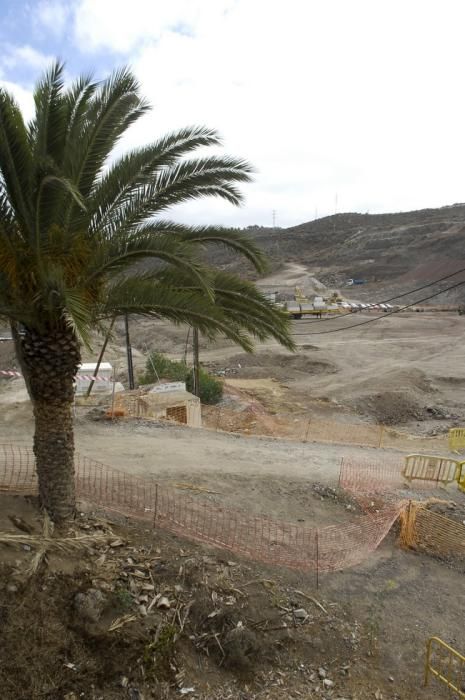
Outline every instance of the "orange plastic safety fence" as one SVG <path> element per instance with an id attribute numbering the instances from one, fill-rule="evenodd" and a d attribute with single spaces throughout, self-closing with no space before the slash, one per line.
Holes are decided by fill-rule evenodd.
<path id="1" fill-rule="evenodd" d="M 75 461 L 76 491 L 79 499 L 88 501 L 106 510 L 149 522 L 153 525 L 187 538 L 214 545 L 268 564 L 277 564 L 298 570 L 324 572 L 336 571 L 359 563 L 375 549 L 390 530 L 399 513 L 399 505 L 391 504 L 379 509 L 375 514 L 363 513 L 350 523 L 319 528 L 311 528 L 231 509 L 209 501 L 195 499 L 151 480 L 133 476 L 107 466 L 78 454 Z M 37 483 L 33 454 L 29 447 L 2 445 L 0 449 L 0 488 L 14 493 L 37 492 Z"/>
<path id="2" fill-rule="evenodd" d="M 401 541 L 407 546 L 439 556 L 450 558 L 459 558 L 465 561 L 465 527 L 463 523 L 429 509 L 430 504 L 411 502 L 403 513 L 401 520 Z"/>
<path id="3" fill-rule="evenodd" d="M 366 446 L 377 448 L 388 448 L 411 452 L 427 451 L 426 452 L 448 450 L 447 436 L 431 437 L 412 435 L 392 428 L 376 424 L 352 423 L 318 420 L 302 415 L 281 412 L 275 416 L 266 412 L 260 403 L 252 403 L 240 411 L 225 407 L 202 406 L 203 427 L 248 435 L 278 437 L 297 441 Z"/>

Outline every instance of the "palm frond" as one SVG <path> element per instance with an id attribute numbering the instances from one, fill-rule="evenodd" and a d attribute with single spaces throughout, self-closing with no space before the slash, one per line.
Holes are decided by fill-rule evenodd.
<path id="1" fill-rule="evenodd" d="M 124 68 L 115 72 L 99 86 L 88 106 L 86 113 L 86 129 L 78 135 L 83 141 L 80 151 L 81 159 L 75 165 L 74 170 L 75 180 L 84 197 L 89 195 L 103 165 L 120 138 L 131 124 L 143 115 L 149 107 L 147 102 L 142 99 L 139 94 L 139 84 L 129 69 Z"/>
<path id="2" fill-rule="evenodd" d="M 212 245 L 218 245 L 242 256 L 248 260 L 258 272 L 263 273 L 268 269 L 268 263 L 266 255 L 262 249 L 256 244 L 251 236 L 240 230 L 213 226 L 189 226 L 182 224 L 177 224 L 167 221 L 159 220 L 153 223 L 148 223 L 139 227 L 139 231 L 147 234 L 151 233 L 157 235 L 163 232 L 175 234 L 180 240 L 207 248 Z"/>
<path id="3" fill-rule="evenodd" d="M 136 189 L 150 182 L 150 178 L 163 169 L 175 165 L 179 159 L 195 149 L 218 144 L 220 140 L 215 131 L 202 127 L 190 127 L 172 133 L 160 139 L 153 144 L 144 148 L 140 148 L 126 154 L 110 166 L 109 170 L 96 182 L 91 194 L 89 208 L 93 214 L 92 227 L 96 230 L 110 220 L 115 209 L 125 204 L 132 196 Z"/>
<path id="4" fill-rule="evenodd" d="M 74 150 L 74 158 L 68 162 L 67 176 L 75 182 L 83 197 L 88 197 L 101 173 L 107 158 L 129 126 L 142 116 L 149 108 L 148 103 L 139 96 L 139 84 L 129 69 L 124 68 L 114 72 L 111 76 L 100 84 L 88 101 L 81 127 L 76 131 L 75 138 L 68 141 L 68 149 Z M 76 211 L 73 203 L 69 203 L 65 219 L 68 225 L 75 231 L 88 223 L 80 211 Z"/>
<path id="5" fill-rule="evenodd" d="M 232 204 L 237 205 L 242 201 L 242 195 L 233 183 L 251 182 L 252 167 L 245 161 L 228 157 L 214 157 L 206 159 L 190 160 L 183 161 L 154 175 L 150 182 L 142 185 L 119 207 L 113 209 L 111 221 L 107 221 L 105 227 L 107 237 L 113 235 L 120 230 L 132 230 L 137 226 L 170 207 L 191 200 L 206 197 L 219 197 L 226 200 Z"/>
<path id="6" fill-rule="evenodd" d="M 291 335 L 291 322 L 289 317 L 286 313 L 264 297 L 254 284 L 230 274 L 219 271 L 209 270 L 209 280 L 214 296 L 215 306 L 220 309 L 228 320 L 244 330 L 252 336 L 262 341 L 271 337 L 289 350 L 294 351 L 296 347 Z M 200 289 L 194 285 L 188 277 L 170 267 L 153 273 L 153 278 L 162 285 L 187 291 L 200 293 Z"/>
<path id="7" fill-rule="evenodd" d="M 188 324 L 197 328 L 206 336 L 212 338 L 221 335 L 240 345 L 246 351 L 251 351 L 253 347 L 250 337 L 244 332 L 242 328 L 231 322 L 215 304 L 201 292 L 172 288 L 162 285 L 154 284 L 153 280 L 141 276 L 128 278 L 113 284 L 108 288 L 106 300 L 100 310 L 100 318 L 110 318 L 114 315 L 120 315 L 126 313 L 158 318 L 165 318 L 176 324 Z"/>
<path id="8" fill-rule="evenodd" d="M 3 186 L 3 193 L 7 196 L 9 205 L 14 212 L 18 224 L 28 237 L 33 237 L 33 223 L 32 186 L 33 172 L 31 151 L 29 145 L 27 130 L 20 110 L 14 98 L 4 89 L 0 87 L 0 169 Z"/>
<path id="9" fill-rule="evenodd" d="M 39 82 L 34 90 L 35 116 L 29 126 L 29 139 L 34 159 L 39 162 L 45 159 L 59 163 L 62 156 L 65 137 L 68 126 L 66 105 L 63 98 L 64 76 L 64 64 L 57 61 L 50 68 Z"/>
<path id="10" fill-rule="evenodd" d="M 138 262 L 144 260 L 157 260 L 169 265 L 181 271 L 197 284 L 207 296 L 211 296 L 204 265 L 197 259 L 196 248 L 187 242 L 178 241 L 167 235 L 152 236 L 143 234 L 138 234 L 132 236 L 122 237 L 99 247 L 92 263 L 88 268 L 88 274 L 83 284 L 87 285 L 105 276 L 119 274 L 133 267 Z"/>

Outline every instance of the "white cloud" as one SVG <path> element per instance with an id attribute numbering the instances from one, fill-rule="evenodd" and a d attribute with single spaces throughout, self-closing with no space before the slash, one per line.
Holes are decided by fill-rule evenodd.
<path id="1" fill-rule="evenodd" d="M 0 60 L 1 65 L 9 69 L 21 67 L 31 69 L 35 71 L 41 71 L 51 63 L 52 57 L 42 53 L 31 46 L 26 44 L 21 46 L 14 46 L 12 45 L 3 47 L 3 51 Z"/>
<path id="2" fill-rule="evenodd" d="M 70 12 L 71 7 L 60 0 L 42 0 L 35 8 L 36 17 L 40 24 L 55 35 L 60 36 L 64 31 Z"/>
<path id="3" fill-rule="evenodd" d="M 465 51 L 461 36 L 465 9 L 459 2 L 445 2 L 440 11 L 435 3 L 397 0 L 373 3 L 369 0 L 304 2 L 289 0 L 286 4 L 241 0 L 227 6 L 218 0 L 216 13 L 194 17 L 190 36 L 169 29 L 166 16 L 158 26 L 146 5 L 146 13 L 135 3 L 127 51 L 131 61 L 155 110 L 131 133 L 131 142 L 144 142 L 159 133 L 192 122 L 216 126 L 223 133 L 228 151 L 248 157 L 259 169 L 256 185 L 247 188 L 247 206 L 241 213 L 211 201 L 182 207 L 181 217 L 208 220 L 208 215 L 226 221 L 271 223 L 271 211 L 276 208 L 281 225 L 290 225 L 320 215 L 334 212 L 336 194 L 338 210 L 399 210 L 465 200 L 465 184 L 462 173 L 465 149 L 461 123 L 465 100 L 460 88 Z M 93 46 L 104 44 L 123 51 L 119 38 L 112 40 L 110 31 L 99 37 L 94 23 Z M 199 3 L 191 0 L 191 17 Z"/>
<path id="4" fill-rule="evenodd" d="M 176 29 L 181 33 L 191 33 L 208 17 L 208 21 L 214 23 L 226 13 L 236 0 L 171 0 L 167 3 L 163 0 L 133 0 L 129 3 L 125 0 L 80 0 L 75 9 L 75 32 L 78 45 L 86 47 L 90 50 L 103 49 L 124 53 L 137 48 L 140 43 L 157 39 L 167 30 Z"/>
<path id="5" fill-rule="evenodd" d="M 463 116 L 465 109 L 465 94 L 462 89 L 465 46 L 462 36 L 465 17 L 465 6 L 461 0 L 377 0 L 287 0 L 286 4 L 261 0 L 97 0 L 72 0 L 68 24 L 59 10 L 66 5 L 58 0 L 47 0 L 40 5 L 42 22 L 50 27 L 54 23 L 71 31 L 77 49 L 87 54 L 84 66 L 106 51 L 114 64 L 130 63 L 141 81 L 143 91 L 154 106 L 153 112 L 134 127 L 125 142 L 126 146 L 147 142 L 167 131 L 187 124 L 202 123 L 219 128 L 228 152 L 249 158 L 258 170 L 255 184 L 244 188 L 248 200 L 242 211 L 211 200 L 183 206 L 178 213 L 183 220 L 234 223 L 271 223 L 272 209 L 276 209 L 280 225 L 290 225 L 334 211 L 336 194 L 338 211 L 386 211 L 438 205 L 465 200 Z M 22 55 L 32 65 L 34 56 Z"/>

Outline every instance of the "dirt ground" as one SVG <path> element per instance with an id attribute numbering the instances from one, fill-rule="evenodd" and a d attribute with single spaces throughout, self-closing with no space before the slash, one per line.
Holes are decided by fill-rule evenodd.
<path id="1" fill-rule="evenodd" d="M 35 574 L 28 571 L 39 546 L 31 537 L 40 538 L 43 525 L 33 500 L 1 495 L 0 542 L 0 675 L 4 700 L 45 700 L 175 698 L 184 695 L 199 700 L 269 700 L 306 698 L 368 700 L 430 700 L 447 696 L 434 681 L 428 690 L 422 687 L 425 640 L 434 633 L 460 648 L 463 644 L 463 574 L 429 557 L 400 549 L 393 533 L 371 558 L 355 569 L 323 576 L 317 589 L 314 575 L 261 566 L 155 531 L 96 514 L 81 514 L 71 528 L 54 534 L 54 538 L 91 537 L 90 545 L 74 553 L 50 550 Z M 15 547 L 3 541 L 11 534 L 21 540 Z"/>

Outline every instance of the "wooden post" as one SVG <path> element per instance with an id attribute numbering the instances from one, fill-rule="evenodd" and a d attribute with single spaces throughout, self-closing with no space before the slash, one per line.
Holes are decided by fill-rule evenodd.
<path id="1" fill-rule="evenodd" d="M 318 527 L 316 530 L 316 585 L 317 591 L 319 588 L 319 536 Z"/>
<path id="2" fill-rule="evenodd" d="M 110 325 L 106 335 L 101 349 L 94 373 L 94 376 L 98 376 L 99 369 L 103 358 L 112 329 L 116 319 L 116 317 L 113 317 Z M 86 394 L 87 399 L 90 395 L 94 384 L 94 380 L 91 380 L 88 388 Z"/>
<path id="3" fill-rule="evenodd" d="M 155 529 L 156 525 L 157 512 L 158 506 L 158 483 L 156 483 L 155 486 L 155 495 L 154 508 L 153 525 L 153 529 Z"/>
<path id="4" fill-rule="evenodd" d="M 310 428 L 311 422 L 311 418 L 309 418 L 306 430 L 304 441 L 306 443 L 307 441 Z"/>
<path id="5" fill-rule="evenodd" d="M 113 369 L 113 379 L 112 394 L 112 398 L 111 417 L 113 421 L 115 417 L 114 415 L 115 397 L 115 386 L 116 382 L 115 369 Z"/>
<path id="6" fill-rule="evenodd" d="M 339 489 L 341 486 L 341 479 L 344 462 L 344 457 L 342 457 L 341 460 L 340 470 L 339 472 L 338 485 Z"/>
<path id="7" fill-rule="evenodd" d="M 193 328 L 193 360 L 194 382 L 194 390 L 193 392 L 195 396 L 200 397 L 200 373 L 199 350 L 199 334 L 197 328 Z"/>
<path id="8" fill-rule="evenodd" d="M 187 360 L 188 346 L 190 336 L 191 328 L 189 325 L 186 339 L 184 353 L 183 357 L 183 361 L 185 365 L 187 364 Z"/>
<path id="9" fill-rule="evenodd" d="M 378 447 L 381 448 L 383 444 L 384 431 L 384 427 L 385 426 L 381 425 L 380 430 L 379 444 Z"/>

